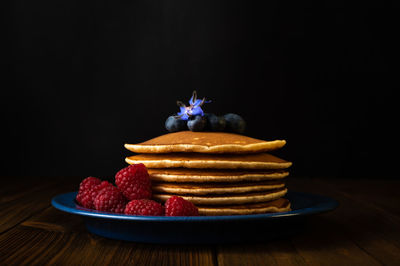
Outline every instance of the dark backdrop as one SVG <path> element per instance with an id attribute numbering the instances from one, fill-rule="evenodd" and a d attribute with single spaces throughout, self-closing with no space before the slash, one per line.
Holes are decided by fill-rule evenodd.
<path id="1" fill-rule="evenodd" d="M 359 10 L 327 9 L 278 9 L 271 6 L 255 6 L 251 3 L 238 3 L 173 1 L 62 1 L 7 1 L 3 12 L 1 124 L 2 138 L 2 176 L 88 176 L 111 177 L 120 168 L 125 166 L 124 157 L 130 153 L 122 148 L 125 142 L 135 143 L 165 133 L 164 122 L 167 116 L 178 111 L 176 100 L 187 101 L 195 88 L 199 95 L 214 100 L 204 108 L 218 114 L 233 112 L 242 115 L 248 122 L 247 135 L 265 139 L 286 139 L 289 144 L 275 154 L 294 162 L 292 172 L 294 176 L 337 177 L 396 177 L 396 155 L 391 155 L 395 148 L 398 100 L 394 96 L 394 89 L 398 87 L 398 15 L 390 10 L 369 9 Z"/>

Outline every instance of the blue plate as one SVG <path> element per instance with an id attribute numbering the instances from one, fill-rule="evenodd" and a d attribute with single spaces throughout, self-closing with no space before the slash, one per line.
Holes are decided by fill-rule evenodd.
<path id="1" fill-rule="evenodd" d="M 85 220 L 86 228 L 92 233 L 109 238 L 128 241 L 152 243 L 186 243 L 190 244 L 201 243 L 222 243 L 263 241 L 291 234 L 301 229 L 305 217 L 332 210 L 338 206 L 338 202 L 330 198 L 313 194 L 289 191 L 286 197 L 291 203 L 292 211 L 286 212 L 249 215 L 219 216 L 175 217 L 137 216 L 100 212 L 79 207 L 75 201 L 77 191 L 58 195 L 52 199 L 52 205 L 59 210 L 82 216 Z"/>

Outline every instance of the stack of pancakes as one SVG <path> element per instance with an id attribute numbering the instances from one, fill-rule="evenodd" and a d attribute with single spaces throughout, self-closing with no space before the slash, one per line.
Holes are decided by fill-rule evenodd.
<path id="1" fill-rule="evenodd" d="M 285 140 L 265 141 L 231 133 L 219 132 L 201 132 L 181 131 L 160 136 L 138 144 L 125 144 L 125 148 L 139 154 L 125 158 L 128 164 L 144 163 L 148 169 L 153 186 L 153 199 L 164 202 L 173 195 L 178 195 L 194 203 L 199 209 L 200 215 L 235 215 L 290 211 L 290 202 L 282 197 L 288 192 L 282 179 L 289 175 L 287 170 L 291 165 L 291 163 L 265 152 L 276 150 L 284 146 Z"/>

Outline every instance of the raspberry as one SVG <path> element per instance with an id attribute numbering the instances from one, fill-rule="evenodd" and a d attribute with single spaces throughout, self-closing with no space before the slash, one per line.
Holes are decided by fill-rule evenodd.
<path id="1" fill-rule="evenodd" d="M 126 214 L 133 215 L 156 216 L 161 216 L 164 214 L 164 210 L 163 206 L 159 203 L 152 200 L 146 199 L 141 199 L 139 200 L 133 200 L 131 201 L 126 205 L 124 213 Z"/>
<path id="2" fill-rule="evenodd" d="M 181 197 L 177 196 L 172 196 L 166 201 L 165 206 L 165 210 L 166 216 L 199 216 L 198 209 L 192 202 L 186 200 Z"/>
<path id="3" fill-rule="evenodd" d="M 94 187 L 93 186 L 92 192 L 92 196 L 95 198 L 99 192 L 103 189 L 110 187 L 115 187 L 112 184 L 107 181 L 102 181 L 100 184 Z"/>
<path id="4" fill-rule="evenodd" d="M 76 201 L 82 206 L 88 208 L 92 208 L 92 201 L 90 195 L 90 190 L 101 183 L 101 180 L 97 178 L 93 177 L 88 177 L 81 181 L 79 188 L 79 191 L 76 197 Z"/>
<path id="5" fill-rule="evenodd" d="M 124 212 L 125 206 L 127 201 L 121 192 L 117 187 L 111 186 L 109 186 L 102 189 L 95 198 L 94 203 L 95 210 L 109 212 L 122 213 Z"/>
<path id="6" fill-rule="evenodd" d="M 94 207 L 94 200 L 98 194 L 101 190 L 107 187 L 112 187 L 112 184 L 106 181 L 102 181 L 102 182 L 99 180 L 101 183 L 97 185 L 90 187 L 90 183 L 94 181 L 88 181 L 82 186 L 83 185 L 79 186 L 83 189 L 80 189 L 76 198 L 77 202 L 83 207 L 93 209 Z M 83 180 L 82 183 L 84 182 Z"/>
<path id="7" fill-rule="evenodd" d="M 79 191 L 76 197 L 76 201 L 83 207 L 88 208 L 93 208 L 93 200 L 91 198 L 90 194 L 90 190 L 82 190 L 84 191 Z"/>
<path id="8" fill-rule="evenodd" d="M 80 184 L 79 191 L 81 191 L 88 190 L 101 183 L 101 180 L 95 177 L 86 177 Z"/>
<path id="9" fill-rule="evenodd" d="M 126 198 L 130 200 L 139 199 L 150 199 L 152 194 L 151 183 L 147 169 L 143 164 L 132 164 L 127 167 L 122 169 L 116 174 L 115 178 L 115 182 L 118 187 L 122 192 Z"/>

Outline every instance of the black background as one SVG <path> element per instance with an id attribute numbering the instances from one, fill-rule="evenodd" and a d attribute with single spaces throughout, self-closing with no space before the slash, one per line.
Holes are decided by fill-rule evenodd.
<path id="1" fill-rule="evenodd" d="M 126 165 L 123 158 L 130 153 L 123 148 L 124 143 L 136 143 L 165 133 L 164 124 L 166 117 L 178 111 L 175 100 L 188 101 L 193 90 L 213 101 L 205 106 L 205 111 L 220 114 L 232 112 L 242 115 L 248 123 L 247 135 L 264 139 L 286 139 L 289 144 L 275 154 L 293 162 L 292 175 L 320 177 L 396 177 L 396 135 L 398 101 L 394 94 L 398 84 L 398 16 L 396 10 L 368 9 L 347 10 L 341 9 L 279 9 L 272 6 L 255 6 L 251 3 L 228 2 L 150 1 L 137 2 L 133 1 L 50 1 L 38 3 L 34 1 L 9 1 L 3 10 L 2 87 L 1 104 L 2 130 L 2 176 L 88 176 L 109 177 Z"/>

